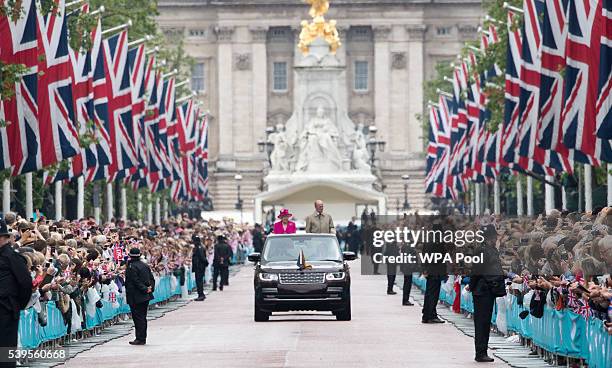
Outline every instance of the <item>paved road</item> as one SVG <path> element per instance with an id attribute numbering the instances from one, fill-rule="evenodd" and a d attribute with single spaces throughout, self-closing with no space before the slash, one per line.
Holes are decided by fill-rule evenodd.
<path id="1" fill-rule="evenodd" d="M 420 307 L 402 307 L 400 294 L 388 297 L 385 292 L 386 276 L 360 276 L 358 261 L 352 263 L 352 283 L 353 321 L 339 322 L 329 313 L 296 313 L 273 316 L 268 323 L 254 323 L 253 317 L 252 267 L 243 267 L 230 281 L 230 285 L 222 292 L 213 292 L 205 302 L 193 302 L 150 323 L 146 346 L 132 346 L 128 344 L 133 335 L 113 340 L 83 353 L 66 363 L 65 367 L 103 366 L 108 367 L 314 367 L 446 367 L 484 367 L 473 361 L 473 341 L 448 323 L 443 325 L 424 325 L 420 323 Z M 497 360 L 492 364 L 485 364 L 486 367 L 507 367 Z"/>

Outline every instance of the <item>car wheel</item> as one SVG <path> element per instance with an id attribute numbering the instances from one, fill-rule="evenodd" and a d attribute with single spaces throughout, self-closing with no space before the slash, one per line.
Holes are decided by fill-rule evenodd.
<path id="1" fill-rule="evenodd" d="M 350 321 L 351 319 L 351 305 L 350 290 L 345 301 L 345 308 L 340 311 L 336 312 L 336 319 L 339 321 Z"/>
<path id="2" fill-rule="evenodd" d="M 270 314 L 271 313 L 267 312 L 261 311 L 259 307 L 257 302 L 255 302 L 254 305 L 254 321 L 257 322 L 264 322 L 269 320 Z"/>

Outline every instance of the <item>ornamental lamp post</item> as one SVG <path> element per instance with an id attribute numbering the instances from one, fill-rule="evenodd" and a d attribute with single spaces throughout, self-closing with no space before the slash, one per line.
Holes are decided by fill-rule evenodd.
<path id="1" fill-rule="evenodd" d="M 410 205 L 408 201 L 407 193 L 410 176 L 405 174 L 406 175 L 402 175 L 401 177 L 404 183 L 404 197 L 403 210 L 405 211 L 409 209 L 410 207 Z"/>
<path id="2" fill-rule="evenodd" d="M 243 221 L 243 201 L 240 196 L 240 184 L 243 178 L 241 174 L 239 173 L 234 176 L 234 180 L 236 181 L 237 187 L 237 201 L 235 205 L 235 208 L 240 211 L 241 224 Z"/>

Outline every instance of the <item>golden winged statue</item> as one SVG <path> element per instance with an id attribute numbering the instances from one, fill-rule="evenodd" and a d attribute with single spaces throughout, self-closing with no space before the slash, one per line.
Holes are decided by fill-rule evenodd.
<path id="1" fill-rule="evenodd" d="M 323 16 L 328 11 L 329 7 L 329 1 L 327 0 L 305 0 L 305 2 L 311 5 L 311 10 L 310 8 L 309 15 L 313 18 L 314 18 L 318 16 Z"/>
<path id="2" fill-rule="evenodd" d="M 309 15 L 314 19 L 310 23 L 304 19 L 301 23 L 302 29 L 299 38 L 298 46 L 304 55 L 308 54 L 311 43 L 320 36 L 330 45 L 330 51 L 333 55 L 341 45 L 337 29 L 336 28 L 336 20 L 325 21 L 324 16 L 329 9 L 329 0 L 303 0 L 312 6 L 309 11 Z"/>

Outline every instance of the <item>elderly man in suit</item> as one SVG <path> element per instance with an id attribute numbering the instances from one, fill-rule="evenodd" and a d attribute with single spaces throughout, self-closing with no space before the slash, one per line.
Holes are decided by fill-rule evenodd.
<path id="1" fill-rule="evenodd" d="M 324 204 L 322 200 L 316 200 L 314 204 L 315 208 L 315 212 L 306 218 L 306 224 L 305 231 L 308 233 L 328 233 L 335 234 L 336 230 L 331 216 L 328 214 L 323 212 L 324 208 Z"/>

